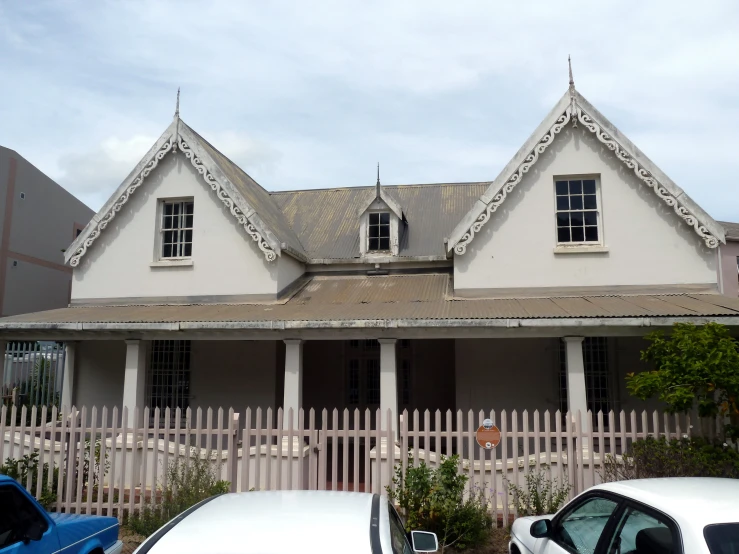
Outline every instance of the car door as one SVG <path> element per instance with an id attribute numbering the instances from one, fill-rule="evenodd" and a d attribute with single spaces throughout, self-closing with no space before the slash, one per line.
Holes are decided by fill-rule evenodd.
<path id="1" fill-rule="evenodd" d="M 56 552 L 60 548 L 54 527 L 36 505 L 15 484 L 2 484 L 0 488 L 0 554 L 36 554 Z M 24 541 L 24 537 L 30 536 L 39 537 L 38 540 Z"/>
<path id="2" fill-rule="evenodd" d="M 606 554 L 680 554 L 682 550 L 680 536 L 677 524 L 668 516 L 650 508 L 627 500 L 623 510 L 618 514 L 618 522 L 615 526 L 607 543 Z"/>
<path id="3" fill-rule="evenodd" d="M 604 535 L 609 523 L 618 510 L 620 501 L 615 498 L 598 494 L 593 494 L 581 498 L 556 516 L 552 523 L 552 530 L 549 537 L 538 539 L 534 549 L 537 554 L 595 554 L 599 544 Z"/>

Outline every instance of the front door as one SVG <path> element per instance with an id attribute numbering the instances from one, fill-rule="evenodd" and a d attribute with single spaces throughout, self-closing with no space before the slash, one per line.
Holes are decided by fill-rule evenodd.
<path id="1" fill-rule="evenodd" d="M 372 411 L 372 422 L 374 422 L 375 412 L 380 406 L 380 343 L 374 339 L 363 339 L 361 340 L 351 340 L 346 343 L 346 391 L 347 407 L 352 415 L 355 409 L 359 409 L 363 420 L 366 408 Z"/>

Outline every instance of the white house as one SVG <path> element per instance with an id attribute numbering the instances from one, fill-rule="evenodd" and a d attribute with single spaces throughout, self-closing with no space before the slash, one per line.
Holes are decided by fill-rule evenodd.
<path id="1" fill-rule="evenodd" d="M 623 375 L 643 368 L 639 355 L 647 332 L 681 322 L 718 321 L 739 329 L 739 300 L 736 296 L 736 267 L 727 270 L 726 231 L 571 86 L 500 174 L 490 182 L 391 186 L 347 188 L 269 193 L 177 116 L 156 143 L 66 251 L 66 261 L 74 270 L 70 307 L 0 319 L 0 340 L 60 340 L 68 344 L 62 401 L 68 405 L 230 407 L 446 409 L 627 409 L 647 407 L 627 394 Z"/>

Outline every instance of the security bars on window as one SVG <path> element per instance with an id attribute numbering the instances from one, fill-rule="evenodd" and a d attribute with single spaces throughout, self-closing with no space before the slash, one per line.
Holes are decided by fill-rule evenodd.
<path id="1" fill-rule="evenodd" d="M 369 238 L 368 251 L 385 251 L 390 250 L 390 214 L 386 212 L 379 213 L 369 213 Z"/>
<path id="2" fill-rule="evenodd" d="M 380 405 L 380 343 L 375 339 L 364 339 L 362 340 L 349 340 L 347 351 L 347 402 L 349 406 L 358 406 L 364 403 L 368 405 Z M 398 341 L 397 361 L 398 375 L 399 401 L 400 405 L 405 407 L 409 406 L 411 397 L 411 375 L 412 355 L 411 342 L 407 339 Z"/>
<path id="3" fill-rule="evenodd" d="M 191 342 L 176 340 L 154 340 L 151 345 L 148 391 L 149 400 L 148 404 L 151 409 L 158 407 L 162 410 L 168 407 L 172 409 L 179 408 L 184 410 L 189 406 L 190 390 L 190 374 Z"/>
<path id="4" fill-rule="evenodd" d="M 582 344 L 584 368 L 585 372 L 587 409 L 595 415 L 601 410 L 606 415 L 610 410 L 608 352 L 608 342 L 606 337 L 586 337 Z M 560 411 L 564 414 L 568 411 L 567 390 L 567 370 L 566 345 L 564 341 L 560 339 L 559 348 L 559 371 Z"/>
<path id="5" fill-rule="evenodd" d="M 592 179 L 581 179 L 577 180 L 559 180 L 555 181 L 557 239 L 557 243 L 598 243 L 600 239 L 598 224 L 598 210 L 596 188 L 596 181 Z"/>
<path id="6" fill-rule="evenodd" d="M 164 201 L 162 208 L 162 220 L 161 224 L 162 242 L 161 257 L 166 259 L 173 258 L 191 258 L 192 251 L 193 215 L 194 205 L 193 201 Z"/>

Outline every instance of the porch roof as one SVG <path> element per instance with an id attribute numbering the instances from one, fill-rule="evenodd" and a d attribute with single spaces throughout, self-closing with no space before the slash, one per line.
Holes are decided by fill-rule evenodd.
<path id="1" fill-rule="evenodd" d="M 611 320 L 609 324 L 643 326 L 656 319 L 703 321 L 707 319 L 721 321 L 731 325 L 739 325 L 739 299 L 713 294 L 633 294 L 554 296 L 534 298 L 461 299 L 451 296 L 450 275 L 444 274 L 415 275 L 312 277 L 293 295 L 281 301 L 233 304 L 137 305 L 101 305 L 73 307 L 0 318 L 0 336 L 10 336 L 15 331 L 46 330 L 97 331 L 155 328 L 161 330 L 252 328 L 259 329 L 384 328 L 388 327 L 507 326 L 531 325 L 540 319 L 542 325 L 566 324 L 599 325 L 601 320 Z"/>

